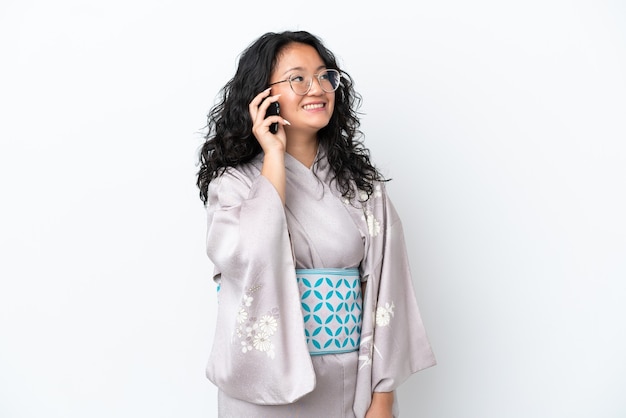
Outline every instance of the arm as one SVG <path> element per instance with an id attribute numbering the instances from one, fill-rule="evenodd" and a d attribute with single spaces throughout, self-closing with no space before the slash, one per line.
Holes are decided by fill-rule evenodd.
<path id="1" fill-rule="evenodd" d="M 207 368 L 207 377 L 224 392 L 233 397 L 257 404 L 279 404 L 290 403 L 312 390 L 315 384 L 315 377 L 304 336 L 304 326 L 290 240 L 283 206 L 276 189 L 265 176 L 260 175 L 261 165 L 257 162 L 230 169 L 209 184 L 207 252 L 215 268 L 215 279 L 219 281 L 217 325 Z"/>
<path id="2" fill-rule="evenodd" d="M 375 417 L 381 404 L 386 407 L 388 401 L 393 401 L 393 391 L 413 373 L 436 364 L 421 318 L 412 281 L 401 222 L 382 185 L 377 185 L 377 192 L 373 194 L 364 209 L 362 217 L 367 225 L 366 234 L 366 256 L 362 274 L 367 283 L 364 294 L 361 345 L 359 360 L 359 377 L 361 385 L 357 388 L 359 403 L 355 410 L 359 416 Z M 396 412 L 397 404 L 393 402 L 392 412 Z"/>
<path id="3" fill-rule="evenodd" d="M 263 166 L 261 172 L 261 174 L 269 180 L 276 189 L 284 206 L 285 200 L 286 177 L 284 149 L 283 151 L 278 150 L 270 153 L 266 153 L 263 162 Z"/>

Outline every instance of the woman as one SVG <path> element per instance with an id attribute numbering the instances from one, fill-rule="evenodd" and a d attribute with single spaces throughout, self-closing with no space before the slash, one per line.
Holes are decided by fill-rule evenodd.
<path id="1" fill-rule="evenodd" d="M 221 91 L 221 99 L 209 113 L 207 139 L 201 150 L 197 184 L 208 211 L 207 253 L 214 266 L 214 279 L 218 284 L 218 314 L 216 332 L 207 368 L 207 376 L 218 388 L 219 417 L 390 417 L 399 414 L 394 390 L 412 373 L 435 364 L 414 296 L 400 220 L 386 194 L 383 177 L 370 162 L 369 152 L 359 140 L 361 135 L 356 110 L 361 101 L 348 74 L 340 69 L 333 54 L 312 33 L 289 32 L 267 33 L 251 44 L 241 56 L 236 74 Z M 281 114 L 267 116 L 269 106 L 278 101 Z"/>

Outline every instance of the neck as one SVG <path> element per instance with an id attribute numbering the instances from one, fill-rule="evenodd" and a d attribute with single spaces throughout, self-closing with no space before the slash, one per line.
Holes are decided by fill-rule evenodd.
<path id="1" fill-rule="evenodd" d="M 317 154 L 318 146 L 318 142 L 316 138 L 312 138 L 311 140 L 303 141 L 287 141 L 286 152 L 296 159 L 301 163 L 310 169 L 314 161 Z"/>

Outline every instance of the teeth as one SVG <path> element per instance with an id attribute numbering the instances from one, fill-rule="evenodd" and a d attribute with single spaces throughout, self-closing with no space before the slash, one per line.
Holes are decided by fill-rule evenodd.
<path id="1" fill-rule="evenodd" d="M 305 105 L 304 108 L 306 110 L 316 109 L 324 107 L 324 104 L 312 104 L 310 105 Z"/>

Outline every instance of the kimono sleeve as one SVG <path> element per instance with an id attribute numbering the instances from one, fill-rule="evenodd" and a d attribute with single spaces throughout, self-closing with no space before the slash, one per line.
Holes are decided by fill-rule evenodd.
<path id="1" fill-rule="evenodd" d="M 371 398 L 371 392 L 392 392 L 413 373 L 436 364 L 435 358 L 423 324 L 417 302 L 408 260 L 402 223 L 383 186 L 378 184 L 375 193 L 365 207 L 363 216 L 367 224 L 368 234 L 368 245 L 363 275 L 367 282 L 367 288 L 364 296 L 363 323 L 359 361 L 359 373 L 357 387 L 357 405 L 361 405 L 363 413 L 370 404 L 364 400 Z"/>
<path id="2" fill-rule="evenodd" d="M 209 189 L 207 243 L 207 253 L 215 268 L 215 279 L 219 284 L 216 330 L 206 372 L 208 378 L 219 388 L 232 397 L 256 404 L 283 404 L 293 402 L 314 389 L 315 377 L 305 339 L 304 324 L 295 274 L 295 268 L 283 205 L 273 185 L 263 176 L 250 176 L 233 169 L 211 182 Z"/>

